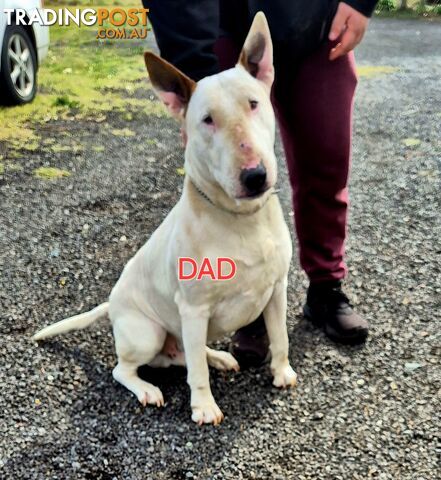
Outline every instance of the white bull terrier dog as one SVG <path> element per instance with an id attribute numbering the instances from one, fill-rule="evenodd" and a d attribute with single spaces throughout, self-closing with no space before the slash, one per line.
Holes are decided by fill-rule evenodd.
<path id="1" fill-rule="evenodd" d="M 181 198 L 149 240 L 126 265 L 107 302 L 88 312 L 61 321 L 39 331 L 33 338 L 39 340 L 72 330 L 85 328 L 107 313 L 112 323 L 118 362 L 113 371 L 114 378 L 137 396 L 142 404 L 164 405 L 163 395 L 157 387 L 139 378 L 136 370 L 142 365 L 158 366 L 181 365 L 187 367 L 191 397 L 192 419 L 198 423 L 221 423 L 223 415 L 211 393 L 208 366 L 223 370 L 239 370 L 239 365 L 230 353 L 212 350 L 207 344 L 250 323 L 263 312 L 270 343 L 271 369 L 276 387 L 290 387 L 296 385 L 296 375 L 289 363 L 286 320 L 287 300 L 287 278 L 292 252 L 291 240 L 278 198 L 274 193 L 277 171 L 274 149 L 275 135 L 275 120 L 269 94 L 274 77 L 271 37 L 265 16 L 260 11 L 254 19 L 236 67 L 195 82 L 151 52 L 144 53 L 147 69 L 154 88 L 172 114 L 179 118 L 186 138 L 184 187 Z M 236 276 L 226 281 L 204 278 L 184 281 L 178 278 L 178 264 L 181 257 L 193 258 L 199 266 L 204 257 L 214 265 L 219 257 L 229 257 L 236 266 Z"/>

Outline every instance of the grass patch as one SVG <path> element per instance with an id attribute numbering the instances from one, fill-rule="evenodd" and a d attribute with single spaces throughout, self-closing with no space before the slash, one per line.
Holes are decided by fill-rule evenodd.
<path id="1" fill-rule="evenodd" d="M 52 152 L 57 153 L 61 153 L 65 152 L 76 153 L 83 151 L 83 146 L 79 144 L 69 145 L 55 144 L 49 147 Z"/>
<path id="2" fill-rule="evenodd" d="M 70 176 L 71 174 L 69 171 L 60 169 L 53 167 L 41 167 L 33 171 L 34 176 L 38 178 L 49 180 Z"/>
<path id="3" fill-rule="evenodd" d="M 122 128 L 124 129 L 115 129 L 111 131 L 112 134 L 116 136 L 131 137 L 135 136 L 135 132 L 127 128 Z"/>
<path id="4" fill-rule="evenodd" d="M 357 66 L 357 74 L 361 77 L 368 78 L 372 78 L 380 75 L 393 73 L 399 70 L 399 67 L 387 66 L 376 66 L 369 65 L 365 66 Z"/>
<path id="5" fill-rule="evenodd" d="M 105 151 L 105 147 L 103 146 L 93 146 L 92 149 L 94 152 L 100 153 L 98 152 L 103 152 Z"/>
<path id="6" fill-rule="evenodd" d="M 441 0 L 429 2 L 422 2 L 419 0 L 406 0 L 407 7 L 403 9 L 401 0 L 380 0 L 376 6 L 375 10 L 375 14 L 383 17 L 402 18 L 417 18 L 421 16 L 427 18 L 435 18 L 441 16 Z"/>
<path id="7" fill-rule="evenodd" d="M 405 138 L 407 139 L 403 139 L 402 142 L 406 147 L 416 147 L 420 145 L 421 144 L 421 140 L 414 138 Z"/>
<path id="8" fill-rule="evenodd" d="M 32 129 L 26 127 L 24 122 L 20 122 L 14 117 L 5 120 L 4 125 L 0 120 L 0 143 L 3 142 L 7 144 L 9 148 L 8 157 L 11 158 L 16 158 L 20 156 L 18 150 L 34 151 L 38 149 L 39 145 L 39 138 Z M 0 109 L 0 119 L 2 119 L 2 113 Z"/>

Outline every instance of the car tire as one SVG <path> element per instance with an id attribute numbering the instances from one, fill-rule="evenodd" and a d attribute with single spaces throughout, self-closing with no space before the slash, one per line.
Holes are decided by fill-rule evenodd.
<path id="1" fill-rule="evenodd" d="M 18 25 L 11 25 L 6 28 L 1 51 L 0 86 L 0 102 L 4 105 L 17 105 L 30 102 L 34 99 L 37 88 L 37 69 L 38 65 L 36 51 L 33 43 L 26 29 Z"/>

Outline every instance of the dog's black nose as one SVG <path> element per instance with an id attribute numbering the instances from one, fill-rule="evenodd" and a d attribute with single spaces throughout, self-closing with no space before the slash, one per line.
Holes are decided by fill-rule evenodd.
<path id="1" fill-rule="evenodd" d="M 242 184 L 245 188 L 248 195 L 253 196 L 261 193 L 266 182 L 267 173 L 265 168 L 263 165 L 259 165 L 255 168 L 243 169 L 240 175 L 240 180 Z"/>

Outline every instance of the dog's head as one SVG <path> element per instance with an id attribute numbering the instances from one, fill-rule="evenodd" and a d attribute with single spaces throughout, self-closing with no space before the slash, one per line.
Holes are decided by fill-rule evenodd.
<path id="1" fill-rule="evenodd" d="M 185 168 L 190 179 L 215 201 L 230 209 L 244 211 L 263 204 L 267 195 L 276 182 L 277 171 L 274 151 L 275 121 L 270 99 L 270 92 L 274 77 L 272 45 L 269 29 L 264 14 L 259 12 L 255 17 L 241 53 L 236 67 L 203 79 L 196 83 L 174 67 L 154 54 L 146 52 L 145 59 L 151 82 L 170 112 L 181 119 L 184 135 L 186 139 Z"/>

